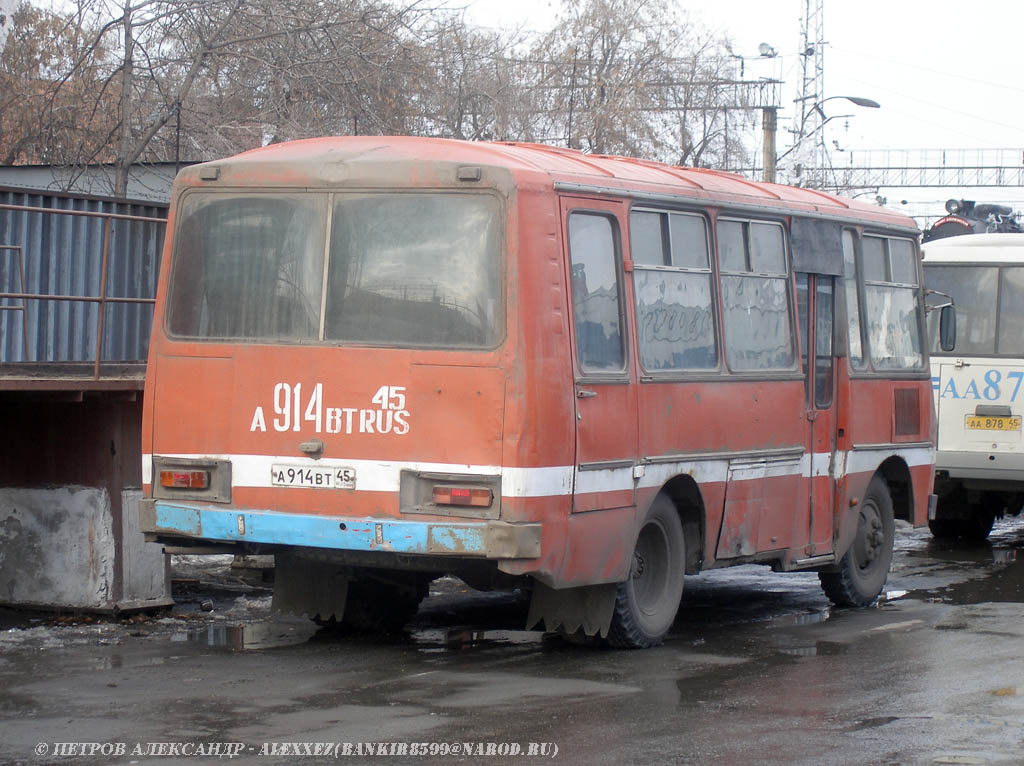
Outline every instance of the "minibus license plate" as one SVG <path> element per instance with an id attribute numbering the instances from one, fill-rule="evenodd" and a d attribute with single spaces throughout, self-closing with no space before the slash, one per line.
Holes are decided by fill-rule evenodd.
<path id="1" fill-rule="evenodd" d="M 1021 431 L 1022 418 L 1018 416 L 1007 417 L 1001 416 L 988 416 L 966 415 L 966 428 L 973 430 L 1016 431 Z"/>
<path id="2" fill-rule="evenodd" d="M 273 464 L 271 468 L 271 480 L 273 485 L 278 486 L 332 489 L 354 489 L 355 485 L 356 471 L 352 468 L 347 467 L 325 468 L 280 464 Z"/>

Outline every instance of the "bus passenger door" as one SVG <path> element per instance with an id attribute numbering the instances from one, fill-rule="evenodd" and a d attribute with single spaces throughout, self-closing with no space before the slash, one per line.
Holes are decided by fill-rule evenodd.
<path id="1" fill-rule="evenodd" d="M 801 558 L 808 558 L 832 552 L 834 492 L 833 466 L 836 458 L 835 361 L 833 345 L 834 307 L 834 277 L 797 272 L 796 276 L 798 311 L 803 369 L 805 373 L 805 391 L 807 430 L 808 480 L 806 484 L 808 499 L 807 530 L 794 534 L 794 547 L 800 556 L 801 542 L 805 542 Z"/>
<path id="2" fill-rule="evenodd" d="M 620 206 L 614 203 L 587 199 L 563 199 L 563 215 L 566 222 L 573 321 L 573 356 L 576 442 L 573 512 L 629 507 L 634 504 L 634 469 L 637 446 L 636 390 L 629 362 L 628 337 L 622 259 L 621 231 L 616 213 Z"/>

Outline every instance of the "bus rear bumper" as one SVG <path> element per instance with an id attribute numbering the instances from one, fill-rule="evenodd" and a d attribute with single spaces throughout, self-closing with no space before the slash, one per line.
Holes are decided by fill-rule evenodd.
<path id="1" fill-rule="evenodd" d="M 982 479 L 1012 481 L 1019 482 L 1024 480 L 1024 455 L 1017 453 L 1008 453 L 997 450 L 968 452 L 943 450 L 936 451 L 935 466 L 937 471 L 945 471 L 950 478 L 959 479 Z"/>
<path id="2" fill-rule="evenodd" d="M 140 503 L 140 531 L 161 539 L 172 538 L 224 543 L 250 543 L 338 550 L 465 557 L 497 560 L 538 558 L 541 554 L 541 523 L 514 524 L 498 521 L 462 522 L 436 522 L 370 518 L 346 518 L 256 510 L 226 509 L 164 500 L 142 499 Z"/>

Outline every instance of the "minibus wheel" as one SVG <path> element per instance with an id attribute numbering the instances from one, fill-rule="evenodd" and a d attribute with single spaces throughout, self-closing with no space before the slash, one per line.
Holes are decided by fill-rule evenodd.
<path id="1" fill-rule="evenodd" d="M 981 512 L 968 518 L 939 518 L 929 521 L 929 529 L 933 537 L 939 540 L 955 540 L 959 539 L 968 542 L 981 542 L 986 540 L 994 524 L 995 516 L 989 513 Z"/>
<path id="2" fill-rule="evenodd" d="M 835 571 L 819 573 L 820 582 L 827 597 L 837 606 L 867 606 L 875 601 L 886 582 L 893 554 L 894 530 L 894 517 L 892 501 L 887 485 L 881 476 L 877 475 L 872 479 L 865 495 L 858 506 L 857 528 L 853 542 L 840 560 Z"/>
<path id="3" fill-rule="evenodd" d="M 990 492 L 982 493 L 980 502 L 969 503 L 966 491 L 962 487 L 939 499 L 937 519 L 929 520 L 929 528 L 934 538 L 942 540 L 954 540 L 959 539 L 969 542 L 981 542 L 988 538 L 996 518 L 1004 513 L 1006 506 L 1006 499 L 998 493 Z"/>
<path id="4" fill-rule="evenodd" d="M 658 495 L 651 505 L 639 533 L 635 546 L 629 579 L 617 586 L 615 606 L 606 641 L 609 645 L 618 648 L 647 648 L 661 644 L 676 616 L 683 591 L 685 568 L 685 549 L 683 527 L 673 503 L 664 495 Z"/>

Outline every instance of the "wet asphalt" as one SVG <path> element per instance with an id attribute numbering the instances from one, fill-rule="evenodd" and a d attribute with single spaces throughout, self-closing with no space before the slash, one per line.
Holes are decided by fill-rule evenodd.
<path id="1" fill-rule="evenodd" d="M 396 636 L 328 634 L 303 620 L 276 617 L 259 573 L 230 570 L 228 559 L 180 561 L 175 570 L 177 607 L 167 614 L 113 620 L 0 611 L 0 764 L 203 763 L 318 764 L 555 763 L 574 764 L 1024 764 L 1024 521 L 999 521 L 988 543 L 974 546 L 938 543 L 924 530 L 901 529 L 885 597 L 873 609 L 831 609 L 813 573 L 775 574 L 765 567 L 747 566 L 689 577 L 680 614 L 664 646 L 649 651 L 613 651 L 567 645 L 555 636 L 522 630 L 527 604 L 520 593 L 475 594 L 451 579 L 437 582 L 408 631 Z"/>

